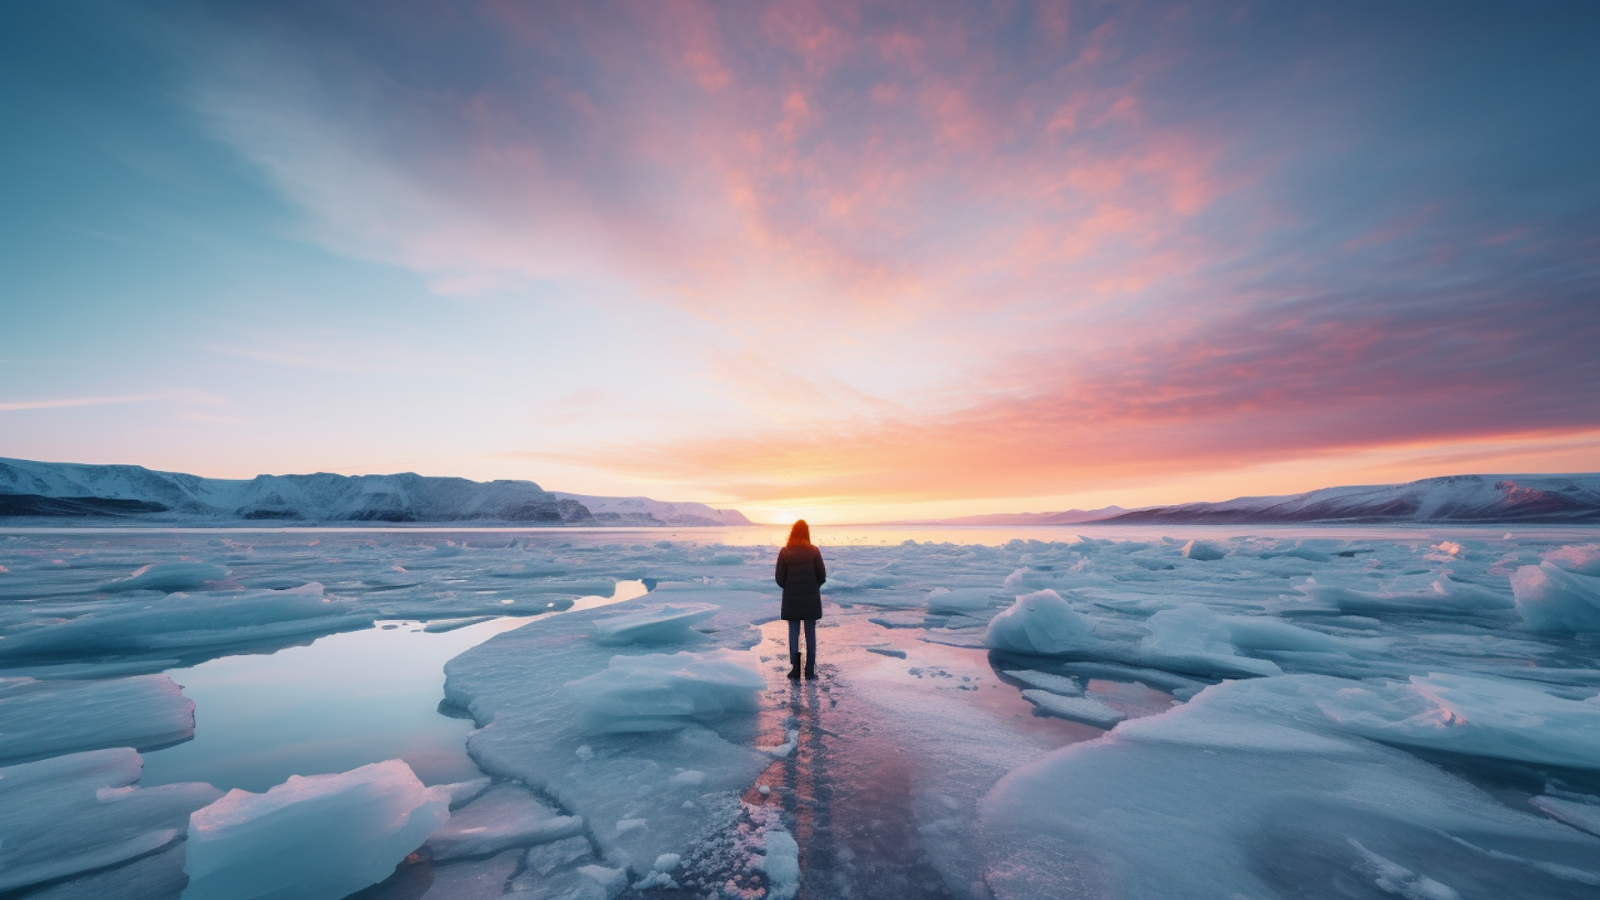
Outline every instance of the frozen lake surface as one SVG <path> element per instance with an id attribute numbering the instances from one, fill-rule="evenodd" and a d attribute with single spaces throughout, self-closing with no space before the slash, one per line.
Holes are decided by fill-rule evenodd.
<path id="1" fill-rule="evenodd" d="M 589 898 L 636 897 L 1110 897 L 1597 898 L 1600 882 L 1600 530 L 1582 529 L 1197 529 L 1078 528 L 841 528 L 827 532 L 829 572 L 819 680 L 792 682 L 770 570 L 780 529 L 534 530 L 29 530 L 0 538 L 0 895 L 23 897 Z"/>

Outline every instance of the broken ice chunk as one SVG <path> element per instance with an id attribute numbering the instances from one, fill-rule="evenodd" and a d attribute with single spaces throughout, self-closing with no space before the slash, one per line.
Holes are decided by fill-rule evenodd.
<path id="1" fill-rule="evenodd" d="M 427 843 L 437 860 L 489 855 L 511 846 L 548 842 L 575 835 L 582 830 L 582 818 L 563 815 L 540 800 L 521 785 L 505 783 L 490 788 L 481 796 L 453 814 L 447 822 L 430 836 Z"/>
<path id="2" fill-rule="evenodd" d="M 984 643 L 992 649 L 1040 655 L 1052 655 L 1086 651 L 1097 644 L 1092 620 L 1074 610 L 1052 589 L 1018 596 L 1014 604 L 990 621 Z"/>
<path id="3" fill-rule="evenodd" d="M 428 633 L 443 633 L 493 620 L 498 617 L 484 615 L 435 621 L 428 623 L 423 630 Z"/>
<path id="4" fill-rule="evenodd" d="M 1327 678 L 1326 694 L 1315 701 L 1324 713 L 1349 731 L 1385 743 L 1433 748 L 1468 755 L 1588 769 L 1600 768 L 1600 701 L 1562 699 L 1526 685 L 1502 680 L 1431 672 L 1427 677 L 1411 676 L 1409 684 L 1353 683 Z"/>
<path id="5" fill-rule="evenodd" d="M 1529 799 L 1529 803 L 1565 823 L 1592 834 L 1600 835 L 1600 797 L 1587 797 L 1561 792 L 1560 796 L 1543 795 Z"/>
<path id="6" fill-rule="evenodd" d="M 705 782 L 706 776 L 704 772 L 697 770 L 685 770 L 674 775 L 668 782 L 674 786 L 689 787 L 697 787 Z"/>
<path id="7" fill-rule="evenodd" d="M 1199 542 L 1191 539 L 1183 548 L 1181 553 L 1186 558 L 1198 561 L 1213 561 L 1225 558 L 1226 552 L 1209 544 Z"/>
<path id="8" fill-rule="evenodd" d="M 1003 674 L 1036 688 L 1064 696 L 1082 696 L 1083 689 L 1076 679 L 1059 675 L 1031 670 L 1006 670 Z"/>
<path id="9" fill-rule="evenodd" d="M 492 779 L 487 776 L 472 780 L 437 786 L 448 792 L 450 799 L 450 809 L 455 810 L 475 799 L 491 785 Z"/>
<path id="10" fill-rule="evenodd" d="M 592 849 L 586 837 L 576 836 L 534 846 L 528 850 L 525 859 L 525 870 L 539 876 L 546 876 L 559 867 L 590 856 Z"/>
<path id="11" fill-rule="evenodd" d="M 166 593 L 202 589 L 209 582 L 223 581 L 231 574 L 229 569 L 213 564 L 197 562 L 173 562 L 147 565 L 135 570 L 128 576 L 110 582 L 100 587 L 101 591 L 114 593 L 141 590 L 161 591 Z"/>
<path id="12" fill-rule="evenodd" d="M 691 626 L 713 616 L 720 608 L 707 602 L 643 607 L 639 610 L 597 621 L 594 626 L 594 637 L 597 642 L 609 645 L 690 643 L 705 641 L 705 636 L 693 630 Z"/>
<path id="13" fill-rule="evenodd" d="M 1521 566 L 1511 577 L 1516 606 L 1529 628 L 1541 631 L 1562 632 L 1600 632 L 1600 578 L 1567 571 L 1546 560 L 1537 566 Z"/>
<path id="14" fill-rule="evenodd" d="M 620 868 L 613 868 L 597 865 L 588 865 L 579 867 L 578 872 L 598 885 L 603 892 L 603 897 L 608 900 L 620 893 L 628 886 L 626 869 Z"/>
<path id="15" fill-rule="evenodd" d="M 449 792 L 442 788 L 425 788 L 402 760 L 391 760 L 332 775 L 296 776 L 260 795 L 236 789 L 190 817 L 186 867 L 190 881 L 183 900 L 242 900 L 259 897 L 295 897 L 304 900 L 335 900 L 386 878 L 400 862 L 449 819 Z"/>
<path id="16" fill-rule="evenodd" d="M 1042 711 L 1057 717 L 1101 728 L 1109 728 L 1126 718 L 1124 714 L 1111 708 L 1100 700 L 1087 696 L 1071 697 L 1037 689 L 1022 690 L 1022 696 Z"/>
<path id="17" fill-rule="evenodd" d="M 0 658 L 31 658 L 70 654 L 80 658 L 87 655 L 209 649 L 308 633 L 323 633 L 373 622 L 375 614 L 357 612 L 354 604 L 324 597 L 322 584 L 312 583 L 288 590 L 255 590 L 176 593 L 149 602 L 121 603 L 53 626 L 14 633 L 0 640 Z"/>
<path id="18" fill-rule="evenodd" d="M 976 611 L 987 610 L 990 606 L 990 597 L 994 592 L 986 588 L 960 588 L 952 590 L 937 590 L 928 594 L 925 602 L 930 612 L 949 614 L 963 614 Z"/>
<path id="19" fill-rule="evenodd" d="M 729 713 L 757 710 L 759 693 L 766 688 L 766 680 L 752 664 L 750 654 L 720 649 L 700 654 L 686 652 L 613 657 L 607 669 L 568 684 L 566 688 L 584 710 L 588 727 L 595 732 L 627 732 L 675 729 L 696 720 L 713 719 Z"/>
<path id="20" fill-rule="evenodd" d="M 1152 633 L 1141 642 L 1141 656 L 1146 664 L 1195 674 L 1225 676 L 1256 676 L 1281 674 L 1281 669 L 1271 661 L 1242 656 L 1232 641 L 1232 631 L 1215 612 L 1197 603 L 1155 613 L 1146 624 Z M 1326 637 L 1303 629 L 1295 629 L 1305 634 Z M 1289 628 L 1286 623 L 1274 623 Z"/>
<path id="21" fill-rule="evenodd" d="M 215 800 L 222 793 L 209 784 L 185 783 L 143 788 L 135 786 L 143 763 L 138 753 L 127 747 L 80 753 L 0 768 L 0 892 L 119 863 L 164 847 L 183 833 L 189 813 Z"/>
<path id="22" fill-rule="evenodd" d="M 61 680 L 37 681 L 31 678 L 0 678 L 0 764 L 20 762 L 66 753 L 115 747 L 132 747 L 143 752 L 192 738 L 194 726 L 194 704 L 184 696 L 178 685 L 165 675 L 145 675 L 135 677 L 86 681 Z"/>
<path id="23" fill-rule="evenodd" d="M 768 900 L 790 900 L 797 894 L 800 872 L 798 843 L 787 831 L 774 829 L 765 832 L 765 855 L 760 863 L 767 875 L 769 885 Z"/>

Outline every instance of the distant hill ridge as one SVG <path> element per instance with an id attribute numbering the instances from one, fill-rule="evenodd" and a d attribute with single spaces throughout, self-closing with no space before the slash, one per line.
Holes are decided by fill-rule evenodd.
<path id="1" fill-rule="evenodd" d="M 109 519 L 173 523 L 275 522 L 292 523 L 366 522 L 546 525 L 604 525 L 687 526 L 752 524 L 741 513 L 697 503 L 669 503 L 641 498 L 607 498 L 548 492 L 532 481 L 520 480 L 477 482 L 462 478 L 420 476 L 413 473 L 353 476 L 322 473 L 303 475 L 260 475 L 250 479 L 211 479 L 183 473 L 160 472 L 134 465 L 94 465 L 42 462 L 0 458 L 0 518 Z"/>
<path id="2" fill-rule="evenodd" d="M 1117 524 L 1172 523 L 1195 524 L 1420 524 L 1436 523 L 1529 524 L 1600 523 L 1600 473 L 1561 475 L 1455 475 L 1424 479 L 1402 484 L 1331 487 L 1294 495 L 1238 498 L 1219 503 L 1194 503 L 1137 510 L 1098 520 Z"/>

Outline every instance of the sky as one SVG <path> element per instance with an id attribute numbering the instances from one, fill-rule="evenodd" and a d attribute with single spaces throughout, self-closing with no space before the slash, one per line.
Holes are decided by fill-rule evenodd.
<path id="1" fill-rule="evenodd" d="M 758 520 L 856 521 L 1213 500 L 1452 474 L 1600 471 L 1600 6 L 1591 3 L 1145 2 L 439 2 L 67 3 L 0 4 L 0 457 L 145 466 L 221 478 L 318 471 L 532 479 L 548 489 L 733 505 Z"/>

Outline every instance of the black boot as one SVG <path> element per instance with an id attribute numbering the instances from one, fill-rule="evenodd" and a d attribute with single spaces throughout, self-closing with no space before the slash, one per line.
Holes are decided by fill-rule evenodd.
<path id="1" fill-rule="evenodd" d="M 801 654 L 790 652 L 792 667 L 787 675 L 788 679 L 799 679 L 801 676 Z"/>
<path id="2" fill-rule="evenodd" d="M 815 679 L 817 676 L 815 666 L 815 653 L 806 653 L 805 659 L 804 676 L 807 679 Z"/>

